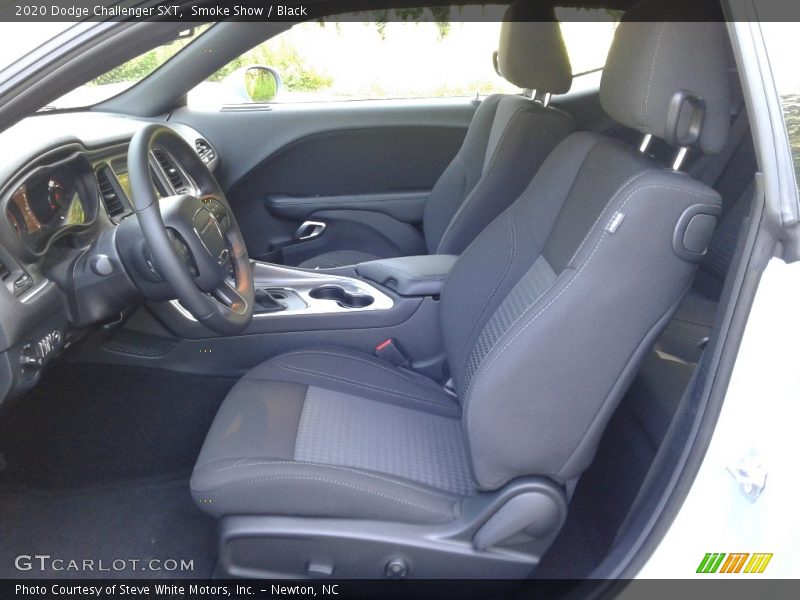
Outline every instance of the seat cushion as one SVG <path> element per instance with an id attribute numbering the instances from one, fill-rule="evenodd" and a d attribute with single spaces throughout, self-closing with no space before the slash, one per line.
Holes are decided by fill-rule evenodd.
<path id="1" fill-rule="evenodd" d="M 357 264 L 361 262 L 364 262 L 386 258 L 365 252 L 346 250 L 341 250 L 324 253 L 303 262 L 299 265 L 300 268 L 313 269 L 325 269 Z"/>
<path id="2" fill-rule="evenodd" d="M 418 523 L 439 523 L 455 519 L 461 499 L 475 490 L 461 425 L 459 404 L 430 379 L 402 370 L 369 355 L 343 349 L 323 348 L 286 353 L 251 370 L 231 391 L 218 412 L 195 467 L 190 487 L 199 507 L 216 516 L 241 514 L 373 519 Z"/>

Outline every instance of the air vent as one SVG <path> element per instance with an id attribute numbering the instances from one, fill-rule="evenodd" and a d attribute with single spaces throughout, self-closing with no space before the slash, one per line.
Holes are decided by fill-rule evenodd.
<path id="1" fill-rule="evenodd" d="M 126 212 L 126 206 L 118 191 L 118 185 L 112 171 L 108 165 L 103 165 L 96 171 L 96 177 L 101 197 L 107 213 L 110 218 L 118 217 Z"/>
<path id="2" fill-rule="evenodd" d="M 169 179 L 173 189 L 176 194 L 187 194 L 190 190 L 188 185 L 183 175 L 174 162 L 174 159 L 167 153 L 160 149 L 154 149 L 153 154 L 156 159 Z"/>
<path id="3" fill-rule="evenodd" d="M 206 140 L 202 138 L 198 138 L 195 142 L 196 150 L 198 155 L 205 164 L 212 162 L 216 157 L 215 151 L 211 145 Z"/>

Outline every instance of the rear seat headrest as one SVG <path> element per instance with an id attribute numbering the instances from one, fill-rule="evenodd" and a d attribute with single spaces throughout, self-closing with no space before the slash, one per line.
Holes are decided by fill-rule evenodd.
<path id="1" fill-rule="evenodd" d="M 693 145 L 706 153 L 719 152 L 725 145 L 729 127 L 731 101 L 728 74 L 730 51 L 721 12 L 708 12 L 708 3 L 684 0 L 668 3 L 658 0 L 646 0 L 636 4 L 627 11 L 615 35 L 603 74 L 600 90 L 600 101 L 605 111 L 619 123 L 663 139 L 676 146 Z"/>
<path id="2" fill-rule="evenodd" d="M 552 7 L 543 7 L 538 3 L 527 3 L 523 0 L 517 0 L 507 8 L 501 30 L 498 51 L 496 57 L 496 68 L 505 79 L 519 87 L 533 89 L 545 93 L 560 94 L 569 91 L 572 83 L 572 73 L 571 66 L 559 25 L 555 17 Z"/>

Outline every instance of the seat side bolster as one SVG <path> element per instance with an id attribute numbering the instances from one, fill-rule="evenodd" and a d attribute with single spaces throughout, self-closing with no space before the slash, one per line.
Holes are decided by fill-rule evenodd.
<path id="1" fill-rule="evenodd" d="M 423 227 L 426 246 L 429 252 L 435 252 L 442 235 L 467 194 L 472 190 L 481 177 L 487 149 L 488 141 L 499 103 L 505 96 L 497 94 L 489 96 L 482 100 L 472 119 L 461 147 L 454 158 L 436 182 L 425 207 L 423 219 Z"/>

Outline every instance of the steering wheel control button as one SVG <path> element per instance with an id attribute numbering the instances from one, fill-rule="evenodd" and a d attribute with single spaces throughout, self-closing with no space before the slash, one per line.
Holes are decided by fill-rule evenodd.
<path id="1" fill-rule="evenodd" d="M 409 566 L 407 561 L 402 558 L 393 558 L 385 565 L 385 575 L 390 578 L 405 578 L 409 573 Z"/>
<path id="2" fill-rule="evenodd" d="M 227 212 L 223 205 L 219 201 L 214 199 L 211 199 L 206 202 L 206 205 L 211 213 L 216 218 L 218 222 L 222 223 L 227 216 Z"/>
<path id="3" fill-rule="evenodd" d="M 115 265 L 112 259 L 106 255 L 102 254 L 98 254 L 91 259 L 91 268 L 97 275 L 104 276 L 111 275 L 115 270 Z"/>

